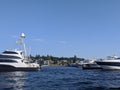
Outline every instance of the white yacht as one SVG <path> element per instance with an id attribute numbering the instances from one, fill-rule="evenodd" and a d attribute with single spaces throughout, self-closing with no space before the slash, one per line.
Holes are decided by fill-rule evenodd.
<path id="1" fill-rule="evenodd" d="M 104 69 L 109 69 L 107 70 L 116 69 L 120 69 L 120 58 L 118 58 L 118 57 L 114 55 L 115 56 L 108 56 L 107 59 L 101 59 L 96 61 L 96 63 L 102 67 Z"/>
<path id="2" fill-rule="evenodd" d="M 25 36 L 23 32 L 21 35 L 21 37 L 20 41 L 21 39 L 20 43 L 24 46 L 24 50 L 16 50 L 18 49 L 12 50 L 6 50 L 1 54 L 0 55 L 0 71 L 28 71 L 35 70 L 39 70 L 40 67 L 39 64 L 35 63 L 30 63 L 29 59 L 25 56 L 26 54 L 26 52 L 24 40 Z"/>
<path id="3" fill-rule="evenodd" d="M 96 60 L 84 60 L 83 64 L 82 65 L 82 69 L 101 69 L 103 68 L 94 61 Z"/>

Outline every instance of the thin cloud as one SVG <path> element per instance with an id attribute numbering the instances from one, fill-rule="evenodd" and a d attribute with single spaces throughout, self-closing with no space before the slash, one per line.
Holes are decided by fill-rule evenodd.
<path id="1" fill-rule="evenodd" d="M 59 41 L 59 43 L 63 44 L 67 44 L 67 41 Z"/>
<path id="2" fill-rule="evenodd" d="M 15 38 L 20 38 L 16 35 L 13 35 L 10 37 Z"/>
<path id="3" fill-rule="evenodd" d="M 32 39 L 32 41 L 37 42 L 45 42 L 45 39 L 37 38 L 36 39 Z"/>

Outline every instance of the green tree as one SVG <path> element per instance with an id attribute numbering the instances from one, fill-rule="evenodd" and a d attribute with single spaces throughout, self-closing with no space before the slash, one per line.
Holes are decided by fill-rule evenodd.
<path id="1" fill-rule="evenodd" d="M 47 60 L 51 60 L 51 56 L 49 55 L 47 55 Z"/>
<path id="2" fill-rule="evenodd" d="M 76 63 L 77 59 L 77 56 L 75 54 L 73 58 L 73 63 Z"/>

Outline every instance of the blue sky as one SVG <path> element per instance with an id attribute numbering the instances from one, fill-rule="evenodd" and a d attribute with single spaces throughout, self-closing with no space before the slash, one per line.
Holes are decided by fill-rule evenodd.
<path id="1" fill-rule="evenodd" d="M 118 0 L 1 0 L 0 3 L 0 39 L 1 37 L 0 51 L 2 51 L 6 49 L 11 49 L 19 47 L 17 46 L 15 42 L 19 39 L 19 35 L 23 32 L 27 35 L 25 40 L 28 47 L 31 47 L 31 51 L 32 55 L 40 54 L 41 55 L 45 55 L 50 54 L 48 55 L 58 56 L 63 57 L 61 56 L 70 57 L 77 55 L 78 57 L 87 58 L 98 58 L 105 57 L 109 55 L 117 54 L 119 57 L 120 53 L 120 1 Z"/>

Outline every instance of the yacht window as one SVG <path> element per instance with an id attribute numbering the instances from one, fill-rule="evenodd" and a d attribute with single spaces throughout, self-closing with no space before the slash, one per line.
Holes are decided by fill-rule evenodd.
<path id="1" fill-rule="evenodd" d="M 8 54 L 19 54 L 16 52 L 8 51 L 4 51 L 3 53 Z"/>
<path id="2" fill-rule="evenodd" d="M 24 53 L 21 52 L 20 54 L 22 55 Z"/>
<path id="3" fill-rule="evenodd" d="M 6 63 L 7 62 L 12 63 L 16 63 L 18 61 L 10 60 L 5 60 L 7 59 L 3 60 L 5 59 L 0 59 L 0 62 Z"/>
<path id="4" fill-rule="evenodd" d="M 0 58 L 11 58 L 18 59 L 22 59 L 20 57 L 14 56 L 2 55 L 0 55 Z"/>

